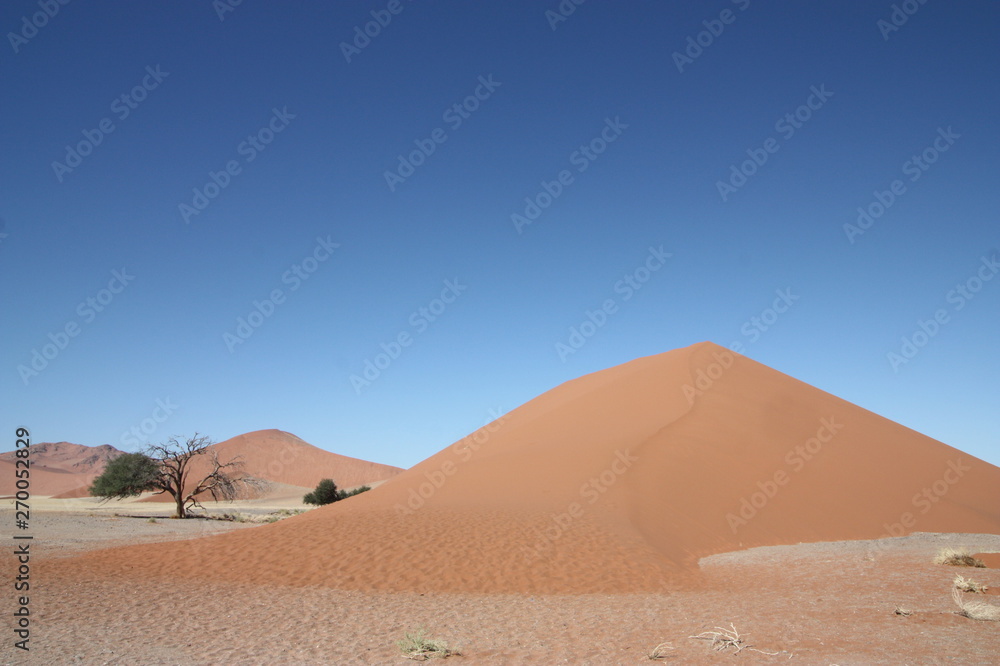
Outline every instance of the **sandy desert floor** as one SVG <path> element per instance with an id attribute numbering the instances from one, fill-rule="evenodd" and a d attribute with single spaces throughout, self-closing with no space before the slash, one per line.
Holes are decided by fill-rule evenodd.
<path id="1" fill-rule="evenodd" d="M 152 578 L 139 583 L 110 571 L 90 579 L 66 579 L 44 566 L 32 579 L 32 632 L 30 661 L 13 649 L 9 634 L 2 647 L 2 663 L 97 664 L 408 664 L 394 644 L 406 631 L 422 627 L 462 653 L 446 662 L 458 664 L 652 664 L 646 655 L 656 644 L 668 643 L 662 663 L 705 664 L 739 662 L 758 664 L 995 664 L 1000 653 L 1000 622 L 977 622 L 957 615 L 950 594 L 952 580 L 958 572 L 994 588 L 985 598 L 1000 604 L 1000 570 L 958 568 L 932 564 L 932 558 L 943 546 L 963 546 L 974 552 L 1000 552 L 1000 536 L 919 534 L 906 538 L 759 548 L 703 558 L 704 584 L 697 589 L 659 594 L 619 595 L 507 595 L 371 593 L 326 589 L 183 582 Z M 222 530 L 254 529 L 253 524 L 195 520 L 183 521 L 114 517 L 122 508 L 105 505 L 62 511 L 49 507 L 34 514 L 33 564 L 111 545 L 191 538 Z M 755 650 L 714 652 L 710 644 L 689 636 L 732 624 Z M 150 516 L 149 504 L 130 508 Z M 912 612 L 907 617 L 894 613 L 897 606 Z M 269 507 L 247 506 L 243 510 L 263 512 Z M 11 571 L 11 560 L 4 556 L 4 571 Z"/>

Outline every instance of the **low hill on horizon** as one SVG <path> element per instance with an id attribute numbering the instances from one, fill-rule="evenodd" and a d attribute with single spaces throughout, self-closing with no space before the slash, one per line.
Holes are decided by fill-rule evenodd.
<path id="1" fill-rule="evenodd" d="M 55 470 L 71 473 L 100 473 L 109 460 L 124 453 L 111 445 L 87 446 L 62 441 L 54 443 L 44 442 L 31 445 L 30 450 L 33 468 Z M 0 461 L 13 462 L 16 458 L 16 451 L 11 451 L 0 454 Z"/>
<path id="2" fill-rule="evenodd" d="M 57 496 L 67 493 L 72 493 L 82 488 L 85 496 L 86 489 L 103 470 L 108 461 L 123 453 L 111 445 L 88 446 L 63 442 L 42 442 L 30 446 L 31 473 L 31 494 L 37 496 Z M 0 495 L 9 496 L 15 493 L 15 470 L 16 450 L 0 454 Z"/>

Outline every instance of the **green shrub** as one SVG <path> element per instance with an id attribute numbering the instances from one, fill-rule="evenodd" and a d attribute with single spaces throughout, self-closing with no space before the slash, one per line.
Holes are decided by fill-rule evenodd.
<path id="1" fill-rule="evenodd" d="M 328 504 L 356 495 L 371 489 L 369 486 L 362 486 L 351 491 L 344 491 L 338 490 L 335 482 L 331 479 L 322 479 L 315 489 L 303 497 L 303 503 L 322 506 Z"/>
<path id="2" fill-rule="evenodd" d="M 322 479 L 315 489 L 304 496 L 303 502 L 307 504 L 320 505 L 324 505 L 332 503 L 342 499 L 341 493 L 332 479 Z"/>

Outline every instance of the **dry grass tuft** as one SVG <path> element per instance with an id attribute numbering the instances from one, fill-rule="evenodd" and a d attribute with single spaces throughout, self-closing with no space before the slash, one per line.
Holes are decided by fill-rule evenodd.
<path id="1" fill-rule="evenodd" d="M 956 587 L 952 591 L 953 599 L 960 609 L 958 613 L 963 616 L 974 620 L 993 621 L 1000 621 L 1000 606 L 996 606 L 979 600 L 968 601 L 964 599 L 963 592 Z"/>
<path id="2" fill-rule="evenodd" d="M 657 660 L 665 658 L 668 650 L 674 650 L 675 648 L 671 645 L 665 642 L 654 647 L 647 655 L 648 660 Z"/>
<path id="3" fill-rule="evenodd" d="M 985 593 L 988 588 L 987 586 L 971 579 L 964 578 L 963 576 L 957 575 L 953 582 L 955 588 L 963 592 L 967 592 L 981 594 Z"/>
<path id="4" fill-rule="evenodd" d="M 972 567 L 985 568 L 985 564 L 982 561 L 975 558 L 965 549 L 943 548 L 937 555 L 933 561 L 937 564 L 956 566 L 968 566 Z"/>
<path id="5" fill-rule="evenodd" d="M 738 653 L 745 649 L 772 656 L 779 654 L 778 652 L 766 652 L 755 648 L 745 642 L 731 622 L 731 630 L 716 627 L 716 631 L 706 631 L 694 636 L 690 636 L 689 638 L 701 640 L 712 640 L 711 646 L 715 650 L 720 651 L 724 651 L 732 647 L 735 651 L 734 654 Z"/>
<path id="6" fill-rule="evenodd" d="M 434 658 L 444 658 L 454 655 L 459 655 L 459 652 L 449 649 L 444 641 L 426 638 L 424 629 L 417 629 L 416 631 L 405 633 L 403 638 L 396 643 L 405 658 L 422 661 Z"/>

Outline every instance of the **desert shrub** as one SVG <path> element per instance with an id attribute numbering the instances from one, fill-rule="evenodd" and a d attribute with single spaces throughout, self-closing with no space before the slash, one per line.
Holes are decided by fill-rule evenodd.
<path id="1" fill-rule="evenodd" d="M 322 506 L 328 504 L 356 495 L 371 489 L 369 486 L 362 486 L 350 491 L 344 491 L 338 490 L 335 482 L 331 479 L 322 479 L 315 489 L 303 497 L 303 503 Z"/>
<path id="2" fill-rule="evenodd" d="M 960 609 L 959 614 L 963 616 L 974 620 L 993 621 L 1000 621 L 1000 607 L 983 601 L 975 600 L 969 601 L 964 599 L 963 595 L 961 590 L 956 587 L 952 589 L 953 599 Z"/>
<path id="3" fill-rule="evenodd" d="M 307 504 L 320 505 L 326 505 L 337 501 L 341 499 L 341 491 L 338 490 L 335 482 L 331 479 L 322 479 L 313 491 L 304 496 L 303 502 Z"/>
<path id="4" fill-rule="evenodd" d="M 985 564 L 980 560 L 974 557 L 965 549 L 944 548 L 936 556 L 934 562 L 938 564 L 956 566 L 968 566 L 972 567 L 985 568 Z"/>
<path id="5" fill-rule="evenodd" d="M 404 633 L 404 637 L 396 643 L 405 658 L 417 660 L 425 660 L 433 658 L 445 658 L 452 655 L 459 655 L 459 652 L 449 649 L 444 641 L 427 638 L 424 629 L 417 629 L 416 631 Z"/>

